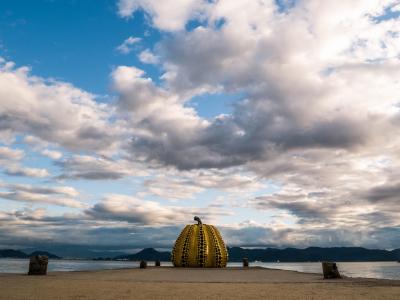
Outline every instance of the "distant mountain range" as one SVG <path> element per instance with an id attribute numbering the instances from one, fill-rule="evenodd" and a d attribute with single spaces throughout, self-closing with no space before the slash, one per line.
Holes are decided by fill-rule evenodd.
<path id="1" fill-rule="evenodd" d="M 252 249 L 237 247 L 228 248 L 230 262 L 241 262 L 244 257 L 252 261 L 274 262 L 278 261 L 283 262 L 315 262 L 327 260 L 328 261 L 400 261 L 400 249 L 391 250 L 367 249 L 359 247 L 339 247 L 329 248 L 311 247 L 304 249 L 289 248 L 283 249 L 268 248 L 260 249 Z M 28 254 L 24 251 L 8 249 L 0 250 L 0 257 L 23 258 L 27 258 L 33 255 L 41 254 L 53 259 L 64 258 L 105 258 L 117 260 L 126 260 L 137 261 L 141 260 L 156 261 L 154 260 L 166 261 L 170 261 L 170 252 L 160 252 L 152 248 L 146 248 L 134 254 L 128 254 L 120 252 L 100 252 L 83 249 L 80 254 L 78 249 L 72 249 L 75 250 L 69 253 L 65 247 L 60 251 L 52 251 L 55 255 L 47 251 L 36 250 Z M 59 254 L 64 253 L 64 255 Z"/>
<path id="2" fill-rule="evenodd" d="M 255 261 L 274 262 L 278 261 L 283 262 L 307 262 L 330 261 L 398 261 L 400 258 L 400 248 L 392 251 L 375 249 L 367 249 L 360 247 L 337 247 L 329 248 L 311 247 L 304 249 L 289 248 L 283 249 L 265 248 L 267 249 L 249 249 L 237 247 L 228 248 L 229 254 L 229 261 L 241 261 L 243 257 L 247 257 L 251 261 Z"/>
<path id="3" fill-rule="evenodd" d="M 285 262 L 317 262 L 326 260 L 327 261 L 396 261 L 400 260 L 400 248 L 392 251 L 373 249 L 367 249 L 359 247 L 339 247 L 329 248 L 311 247 L 304 249 L 289 248 L 283 249 L 268 248 L 262 249 L 249 249 L 237 247 L 228 248 L 230 262 L 241 262 L 244 257 L 248 258 L 251 261 L 276 262 L 276 261 Z M 124 255 L 116 257 L 115 259 L 124 259 L 137 261 L 142 259 L 152 261 L 156 260 L 165 261 L 170 261 L 170 252 L 159 252 L 152 248 L 148 248 L 132 255 Z"/>
<path id="4" fill-rule="evenodd" d="M 105 258 L 113 258 L 120 255 L 125 255 L 126 253 L 119 251 L 104 251 L 94 250 L 86 246 L 62 245 L 52 245 L 54 246 L 49 246 L 38 248 L 21 249 L 24 253 L 29 253 L 33 251 L 46 251 L 57 255 L 63 258 L 69 258 L 76 259 L 74 258 L 82 259 Z"/>
<path id="5" fill-rule="evenodd" d="M 23 252 L 18 250 L 8 249 L 2 249 L 4 250 L 0 250 L 0 258 L 25 258 L 30 257 L 25 253 Z"/>
<path id="6" fill-rule="evenodd" d="M 35 251 L 28 254 L 22 251 L 18 250 L 8 249 L 3 249 L 5 250 L 0 250 L 0 258 L 28 258 L 32 256 L 39 255 L 45 255 L 52 259 L 61 259 L 61 257 L 45 251 Z"/>
<path id="7" fill-rule="evenodd" d="M 163 261 L 170 261 L 171 253 L 169 252 L 160 252 L 152 248 L 146 248 L 135 254 L 127 255 L 122 255 L 115 257 L 115 259 L 124 260 L 129 260 L 134 261 L 145 260 L 154 261 L 158 260 Z"/>
<path id="8" fill-rule="evenodd" d="M 54 254 L 50 253 L 46 251 L 35 251 L 29 254 L 29 258 L 30 256 L 43 255 L 47 256 L 48 258 L 55 259 L 60 259 L 62 258 Z"/>

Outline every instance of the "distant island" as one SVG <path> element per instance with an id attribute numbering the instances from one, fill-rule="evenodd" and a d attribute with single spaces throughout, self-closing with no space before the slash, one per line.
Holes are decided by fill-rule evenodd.
<path id="1" fill-rule="evenodd" d="M 303 249 L 291 248 L 280 249 L 272 248 L 265 248 L 253 249 L 237 247 L 228 247 L 229 257 L 229 262 L 241 262 L 245 256 L 250 261 L 273 262 L 315 262 L 327 260 L 330 261 L 345 261 L 349 262 L 366 261 L 400 261 L 400 249 L 396 249 L 391 251 L 387 250 L 372 249 L 368 249 L 360 247 L 335 247 L 329 248 L 315 247 L 311 247 Z M 46 255 L 52 259 L 70 258 L 83 259 L 108 260 L 122 260 L 137 261 L 141 260 L 156 261 L 154 260 L 166 261 L 170 261 L 170 252 L 161 252 L 151 248 L 146 248 L 134 254 L 130 254 L 117 252 L 90 252 L 92 256 L 88 257 L 88 250 L 82 252 L 86 255 L 80 256 L 75 249 L 74 256 L 68 255 L 63 256 L 58 253 L 54 254 L 48 251 L 38 250 L 28 253 L 25 251 L 9 249 L 0 250 L 0 258 L 28 258 L 34 255 Z M 117 253 L 119 255 L 107 255 Z"/>

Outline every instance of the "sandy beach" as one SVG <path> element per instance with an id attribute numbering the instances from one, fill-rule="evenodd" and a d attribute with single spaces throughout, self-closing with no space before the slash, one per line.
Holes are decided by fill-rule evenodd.
<path id="1" fill-rule="evenodd" d="M 18 274 L 0 274 L 0 299 L 190 299 L 258 299 L 262 298 L 275 299 L 400 299 L 400 281 L 353 278 L 347 278 L 340 280 L 323 280 L 321 275 L 260 268 L 198 269 L 182 269 L 165 267 L 159 268 L 152 267 L 145 269 L 132 269 L 79 272 L 53 272 L 45 276 L 30 276 Z"/>

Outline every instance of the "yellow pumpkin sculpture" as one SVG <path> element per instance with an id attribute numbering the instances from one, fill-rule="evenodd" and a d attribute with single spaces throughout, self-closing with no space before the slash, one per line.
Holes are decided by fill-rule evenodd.
<path id="1" fill-rule="evenodd" d="M 211 225 L 202 224 L 200 218 L 194 216 L 194 220 L 198 222 L 198 224 L 186 225 L 177 239 L 174 246 L 171 259 L 175 267 L 218 267 L 216 268 L 226 267 L 228 257 L 228 253 L 223 240 L 217 228 Z"/>

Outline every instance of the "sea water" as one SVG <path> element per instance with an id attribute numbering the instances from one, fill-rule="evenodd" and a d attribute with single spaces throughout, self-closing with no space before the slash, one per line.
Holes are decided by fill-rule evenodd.
<path id="1" fill-rule="evenodd" d="M 395 279 L 400 280 L 400 263 L 394 261 L 390 262 L 336 262 L 340 273 L 345 276 L 354 277 L 385 279 Z M 276 263 L 254 262 L 249 264 L 252 266 L 258 266 L 267 268 L 287 270 L 297 271 L 307 273 L 315 273 L 322 274 L 322 266 L 320 262 L 304 262 L 282 263 Z M 230 266 L 241 266 L 241 263 L 231 263 Z"/>
<path id="2" fill-rule="evenodd" d="M 341 274 L 346 276 L 353 277 L 388 279 L 395 279 L 400 280 L 400 263 L 396 262 L 338 262 L 338 267 Z M 87 271 L 113 269 L 134 268 L 139 268 L 139 262 L 127 261 L 104 261 L 82 260 L 55 260 L 49 259 L 48 272 L 57 271 Z M 308 273 L 322 273 L 321 263 L 315 262 L 287 263 L 276 263 L 250 262 L 250 266 L 256 266 L 277 269 L 290 270 Z M 29 259 L 0 258 L 0 273 L 27 273 L 29 266 Z M 232 267 L 241 266 L 241 263 L 228 263 L 228 267 Z M 172 266 L 171 262 L 162 262 L 161 266 Z M 148 262 L 149 267 L 155 264 L 153 262 Z"/>

